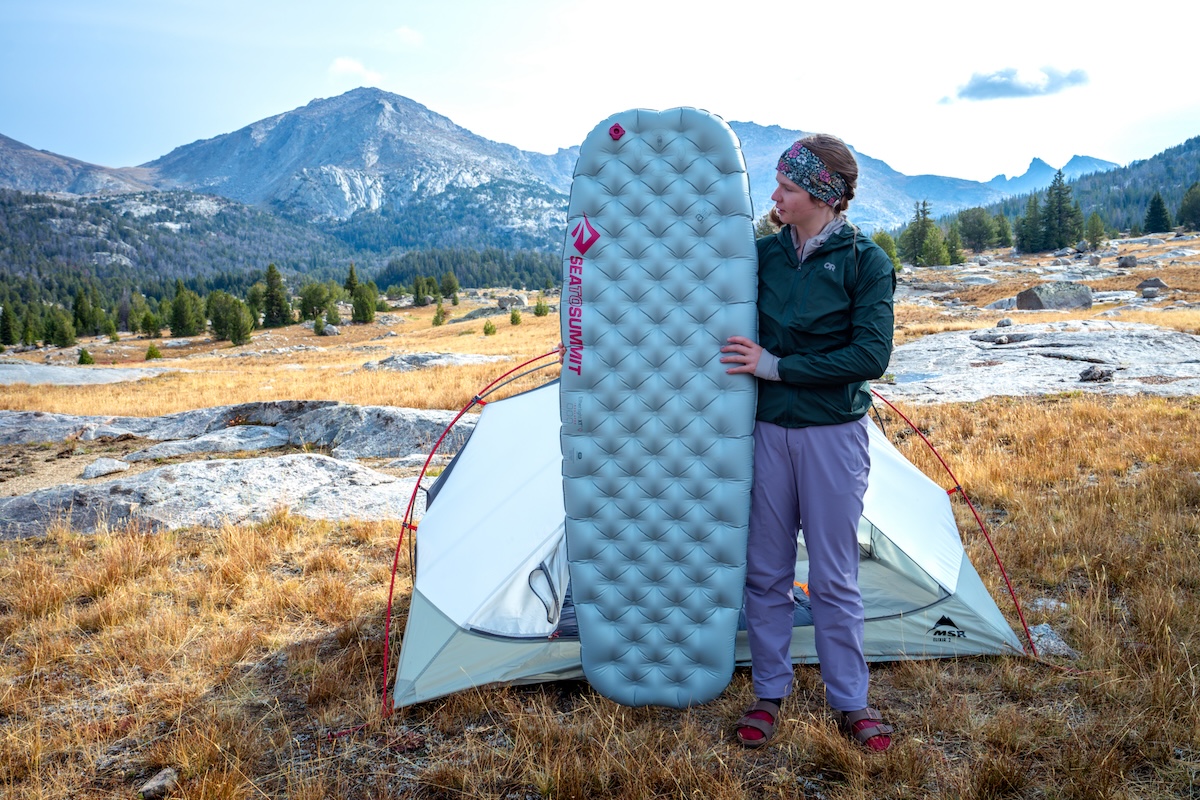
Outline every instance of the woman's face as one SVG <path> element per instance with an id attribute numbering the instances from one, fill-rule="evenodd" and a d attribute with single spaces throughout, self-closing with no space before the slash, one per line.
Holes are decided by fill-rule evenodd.
<path id="1" fill-rule="evenodd" d="M 836 215 L 832 208 L 816 198 L 781 172 L 776 172 L 777 187 L 771 196 L 777 214 L 784 224 L 791 224 L 803 230 L 819 222 L 821 227 Z"/>

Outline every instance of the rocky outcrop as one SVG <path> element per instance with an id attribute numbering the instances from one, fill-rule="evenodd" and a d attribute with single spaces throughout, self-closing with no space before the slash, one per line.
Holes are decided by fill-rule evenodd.
<path id="1" fill-rule="evenodd" d="M 1200 394 L 1200 336 L 1143 324 L 1090 320 L 1007 326 L 984 330 L 950 332 L 927 336 L 896 348 L 889 365 L 890 384 L 875 387 L 885 398 L 913 403 L 974 401 L 997 395 L 1032 396 L 1077 391 L 1127 395 L 1142 394 L 1173 396 Z"/>
<path id="2" fill-rule="evenodd" d="M 364 364 L 362 369 L 373 370 L 388 370 L 404 372 L 433 367 L 481 364 L 507 360 L 508 356 L 494 356 L 470 354 L 430 353 L 408 353 L 394 355 L 380 361 L 372 361 Z"/>
<path id="3" fill-rule="evenodd" d="M 159 449 L 149 448 L 144 458 L 163 458 L 185 453 L 208 452 L 231 452 L 289 445 L 326 447 L 335 458 L 397 457 L 428 450 L 453 418 L 454 412 L 374 406 L 359 406 L 327 401 L 277 401 L 226 406 L 182 412 L 161 417 L 84 417 L 33 412 L 0 411 L 0 445 L 63 441 L 67 439 L 90 440 L 130 436 L 162 442 L 174 440 L 177 444 Z M 455 451 L 473 426 L 474 417 L 464 417 L 448 438 L 446 446 Z M 247 425 L 252 430 L 236 430 Z"/>
<path id="4" fill-rule="evenodd" d="M 225 524 L 244 524 L 260 521 L 281 510 L 313 519 L 402 519 L 415 488 L 415 479 L 398 479 L 363 466 L 316 454 L 296 454 L 272 458 L 201 461 L 165 466 L 130 477 L 100 483 L 61 485 L 10 498 L 0 498 L 0 538 L 19 538 L 40 535 L 56 522 L 67 522 L 75 531 L 92 532 L 107 526 L 120 526 L 136 522 L 155 530 L 196 526 L 215 527 Z M 417 492 L 417 516 L 423 515 L 423 493 Z"/>
<path id="5" fill-rule="evenodd" d="M 49 384 L 60 385 L 89 385 L 121 382 L 153 377 L 168 371 L 158 368 L 132 368 L 120 367 L 97 369 L 87 369 L 80 367 L 36 364 L 21 360 L 0 360 L 0 385 L 23 383 L 33 385 Z"/>

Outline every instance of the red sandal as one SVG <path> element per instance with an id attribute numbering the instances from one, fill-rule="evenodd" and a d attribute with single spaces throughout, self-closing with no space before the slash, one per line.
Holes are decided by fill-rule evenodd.
<path id="1" fill-rule="evenodd" d="M 860 710 L 849 712 L 841 712 L 840 723 L 843 732 L 868 749 L 879 752 L 885 751 L 890 747 L 891 739 L 890 734 L 894 733 L 894 728 L 890 725 L 885 723 L 879 711 L 871 707 Z"/>
<path id="2" fill-rule="evenodd" d="M 756 748 L 764 745 L 775 735 L 780 715 L 780 706 L 772 702 L 763 700 L 757 700 L 736 723 L 736 735 L 739 742 L 744 746 L 750 748 Z"/>

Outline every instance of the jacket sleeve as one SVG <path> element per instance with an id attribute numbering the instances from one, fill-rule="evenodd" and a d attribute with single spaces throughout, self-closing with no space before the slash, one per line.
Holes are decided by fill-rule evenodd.
<path id="1" fill-rule="evenodd" d="M 860 259 L 851 301 L 849 339 L 844 346 L 822 353 L 803 353 L 782 357 L 778 366 L 780 379 L 786 383 L 801 385 L 841 385 L 876 379 L 884 374 L 890 360 L 894 328 L 893 298 L 896 282 L 895 270 L 888 256 L 873 242 L 861 243 Z"/>

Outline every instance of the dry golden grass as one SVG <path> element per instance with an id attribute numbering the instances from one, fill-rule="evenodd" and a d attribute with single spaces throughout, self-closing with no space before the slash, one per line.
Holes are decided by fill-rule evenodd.
<path id="1" fill-rule="evenodd" d="M 60 528 L 44 538 L 0 544 L 0 788 L 12 798 L 128 796 L 163 766 L 179 769 L 178 798 L 554 797 L 1161 798 L 1194 795 L 1200 760 L 1200 689 L 1193 659 L 1200 623 L 1200 400 L 1063 396 L 1036 400 L 996 399 L 968 405 L 922 406 L 909 416 L 938 446 L 985 516 L 1021 598 L 1051 597 L 1068 605 L 1063 611 L 1027 611 L 1030 623 L 1050 622 L 1083 656 L 1072 664 L 1008 658 L 885 664 L 875 667 L 873 696 L 900 730 L 892 752 L 874 757 L 842 738 L 825 712 L 817 670 L 797 668 L 797 690 L 776 743 L 761 751 L 745 751 L 731 741 L 730 724 L 752 697 L 747 675 L 741 669 L 721 699 L 690 711 L 621 708 L 574 682 L 510 689 L 482 688 L 380 717 L 382 619 L 397 526 L 371 523 L 329 524 L 280 516 L 256 526 L 150 534 L 135 528 L 84 536 Z M 972 559 L 1010 619 L 1017 623 L 989 552 L 964 507 L 960 519 Z M 884 425 L 910 459 L 949 486 L 923 445 L 885 411 Z M 404 551 L 393 639 L 397 645 L 410 589 Z M 330 741 L 325 734 L 364 723 L 359 733 Z"/>
<path id="2" fill-rule="evenodd" d="M 518 326 L 511 325 L 508 316 L 491 317 L 498 332 L 485 337 L 481 320 L 432 326 L 433 310 L 429 307 L 392 313 L 407 321 L 394 325 L 345 325 L 343 337 L 319 337 L 300 325 L 256 333 L 253 342 L 238 349 L 197 336 L 187 348 L 161 348 L 165 358 L 151 362 L 120 362 L 120 366 L 164 366 L 173 370 L 157 377 L 134 382 L 86 386 L 15 385 L 6 387 L 0 398 L 0 409 L 91 415 L 155 416 L 199 408 L 267 400 L 336 400 L 352 404 L 444 409 L 462 408 L 478 390 L 506 370 L 552 350 L 559 341 L 558 314 L 539 318 L 526 309 Z M 363 370 L 361 365 L 397 354 L 421 352 L 464 353 L 503 357 L 507 360 L 488 364 L 438 368 L 403 373 L 385 370 Z M 299 344 L 319 347 L 319 351 L 304 351 L 249 357 L 222 357 L 211 353 L 261 352 Z M 506 393 L 525 389 L 557 374 L 557 364 L 552 358 L 539 363 L 552 363 L 532 381 L 510 387 Z"/>
<path id="3" fill-rule="evenodd" d="M 280 515 L 259 525 L 153 534 L 132 527 L 85 536 L 59 527 L 40 539 L 0 542 L 0 795 L 15 798 L 126 798 L 163 766 L 181 773 L 173 797 L 202 798 L 745 798 L 1174 798 L 1200 795 L 1200 685 L 1195 664 L 1200 623 L 1200 400 L 1068 395 L 903 409 L 942 452 L 986 519 L 1021 599 L 1058 599 L 1062 610 L 1026 611 L 1030 625 L 1049 621 L 1082 655 L 1077 662 L 1000 658 L 882 664 L 873 669 L 873 700 L 899 729 L 891 752 L 869 755 L 842 737 L 826 714 L 818 671 L 802 666 L 777 741 L 757 752 L 734 744 L 730 724 L 753 698 L 747 672 L 739 670 L 722 698 L 690 711 L 621 708 L 573 682 L 522 688 L 480 688 L 380 717 L 383 620 L 397 525 L 371 522 L 323 523 Z M 413 315 L 379 353 L 352 351 L 383 331 L 364 328 L 319 354 L 245 360 L 188 359 L 185 365 L 205 370 L 117 388 L 63 387 L 5 393 L 4 406 L 79 413 L 155 413 L 256 399 L 327 397 L 362 403 L 457 407 L 501 371 L 496 365 L 419 374 L 351 372 L 365 360 L 425 350 L 539 355 L 558 343 L 557 316 L 538 320 L 529 313 L 515 330 L 501 316 L 495 338 L 432 327 Z M 994 324 L 992 312 L 955 313 L 901 306 L 899 337 Z M 1014 627 L 1019 625 L 987 546 L 964 505 L 956 510 L 972 560 Z M 943 486 L 951 485 L 922 443 L 885 410 L 884 427 L 905 454 Z M 391 638 L 393 666 L 411 590 L 404 547 Z M 270 345 L 311 340 L 297 327 Z M 360 732 L 331 740 L 326 734 L 362 724 Z"/>

